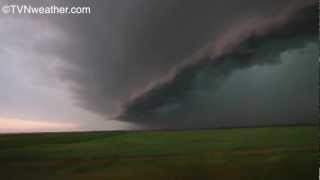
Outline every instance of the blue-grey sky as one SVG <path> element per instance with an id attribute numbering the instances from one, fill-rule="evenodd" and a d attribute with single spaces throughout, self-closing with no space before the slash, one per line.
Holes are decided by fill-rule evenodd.
<path id="1" fill-rule="evenodd" d="M 303 1 L 295 0 L 206 0 L 200 2 L 180 0 L 161 1 L 157 0 L 64 1 L 8 0 L 0 0 L 0 6 L 7 4 L 30 4 L 35 6 L 53 4 L 71 6 L 89 6 L 93 9 L 91 15 L 51 15 L 41 16 L 0 14 L 0 133 L 8 132 L 100 130 L 123 130 L 153 128 L 186 128 L 248 126 L 281 124 L 314 123 L 316 119 L 317 81 L 317 60 L 318 52 L 317 41 L 316 2 L 312 0 Z"/>

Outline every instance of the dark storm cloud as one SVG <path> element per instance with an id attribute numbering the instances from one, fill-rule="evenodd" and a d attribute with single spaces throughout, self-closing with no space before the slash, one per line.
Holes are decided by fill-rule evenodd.
<path id="1" fill-rule="evenodd" d="M 301 29 L 291 30 L 291 25 L 296 28 L 303 24 L 306 20 L 291 20 L 296 18 L 299 9 L 305 7 L 309 4 L 316 4 L 313 0 L 305 1 L 283 0 L 208 0 L 199 1 L 173 0 L 168 1 L 152 0 L 68 1 L 58 1 L 54 2 L 61 5 L 92 6 L 92 14 L 87 16 L 68 16 L 48 18 L 63 30 L 66 38 L 54 43 L 41 44 L 35 47 L 46 53 L 51 53 L 62 59 L 66 64 L 60 71 L 60 75 L 63 80 L 71 84 L 78 104 L 84 108 L 103 115 L 107 119 L 118 116 L 123 120 L 132 122 L 145 123 L 149 125 L 164 124 L 179 124 L 180 114 L 194 106 L 189 104 L 195 102 L 188 100 L 188 92 L 194 89 L 193 79 L 196 74 L 209 72 L 213 74 L 207 78 L 219 81 L 224 78 L 217 78 L 231 73 L 235 69 L 261 63 L 270 63 L 263 59 L 254 61 L 255 58 L 263 56 L 256 53 L 264 53 L 266 46 L 273 46 L 277 43 L 278 48 L 272 48 L 274 52 L 268 53 L 269 59 L 278 56 L 282 51 L 302 45 L 305 38 L 292 39 Z M 161 112 L 176 110 L 164 118 Z M 313 23 L 307 23 L 306 31 L 310 29 Z M 197 117 L 201 111 L 192 114 L 192 118 Z M 276 42 L 277 37 L 281 37 L 281 42 Z M 294 34 L 286 33 L 287 29 Z M 255 38 L 252 34 L 257 33 Z"/>
<path id="2" fill-rule="evenodd" d="M 273 19 L 263 18 L 248 26 L 244 23 L 229 32 L 233 34 L 231 44 L 220 45 L 229 41 L 228 34 L 217 42 L 213 42 L 213 46 L 218 48 L 207 47 L 205 54 L 195 61 L 199 63 L 184 66 L 175 70 L 174 75 L 150 88 L 127 104 L 126 110 L 120 118 L 125 120 L 141 122 L 151 126 L 155 125 L 165 127 L 207 127 L 238 126 L 295 123 L 307 123 L 314 122 L 316 115 L 313 111 L 307 110 L 313 107 L 312 98 L 316 98 L 315 94 L 306 98 L 310 100 L 309 105 L 300 109 L 291 108 L 287 101 L 281 103 L 288 104 L 287 108 L 283 108 L 281 114 L 273 115 L 269 115 L 265 117 L 254 116 L 253 118 L 232 116 L 228 114 L 239 110 L 233 109 L 225 110 L 225 115 L 217 116 L 218 112 L 214 109 L 216 105 L 215 99 L 208 100 L 223 81 L 228 76 L 237 70 L 251 67 L 257 65 L 277 64 L 281 63 L 280 53 L 292 50 L 305 48 L 306 44 L 316 40 L 317 34 L 317 11 L 314 5 L 299 9 L 299 8 L 286 9 L 283 14 L 273 17 Z M 294 111 L 301 111 L 305 119 L 297 119 Z M 250 110 L 253 111 L 258 111 L 269 106 L 261 105 Z M 227 118 L 236 120 L 226 123 L 220 121 Z M 237 122 L 236 118 L 246 118 L 250 120 Z M 261 123 L 257 118 L 266 119 L 270 121 Z M 318 52 L 314 51 L 311 58 L 315 58 Z M 233 89 L 228 92 L 230 96 L 231 94 L 238 89 Z M 310 88 L 316 88 L 314 83 Z M 236 36 L 239 31 L 241 32 L 240 36 Z M 238 109 L 242 109 L 240 103 Z M 219 116 L 220 120 L 216 120 Z M 242 88 L 240 83 L 239 88 Z M 253 96 L 250 98 L 257 98 Z"/>

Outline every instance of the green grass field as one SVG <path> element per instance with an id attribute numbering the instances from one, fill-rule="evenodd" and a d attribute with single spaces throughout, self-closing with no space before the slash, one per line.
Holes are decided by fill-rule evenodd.
<path id="1" fill-rule="evenodd" d="M 203 130 L 169 131 L 123 132 L 64 133 L 17 135 L 0 135 L 0 180 L 57 180 L 82 180 L 86 179 L 93 180 L 187 180 L 236 180 L 240 179 L 265 180 L 307 180 L 318 179 L 317 170 L 318 143 L 317 138 L 318 129 L 314 127 L 302 126 L 296 127 L 251 128 L 237 129 Z"/>

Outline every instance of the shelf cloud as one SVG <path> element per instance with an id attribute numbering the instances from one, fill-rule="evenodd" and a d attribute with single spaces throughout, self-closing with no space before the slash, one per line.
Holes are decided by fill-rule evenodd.
<path id="1" fill-rule="evenodd" d="M 31 52 L 33 58 L 25 64 L 36 69 L 43 68 L 36 76 L 41 77 L 41 83 L 68 91 L 62 93 L 60 98 L 66 100 L 66 94 L 71 94 L 73 105 L 100 117 L 106 121 L 119 122 L 119 126 L 125 122 L 130 124 L 125 127 L 146 128 L 189 128 L 251 126 L 281 124 L 315 123 L 317 116 L 316 103 L 317 71 L 314 66 L 317 61 L 317 28 L 317 2 L 313 0 L 209 0 L 198 1 L 172 0 L 168 1 L 154 0 L 64 1 L 58 0 L 54 2 L 57 6 L 90 6 L 92 11 L 91 15 L 7 17 L 0 15 L 0 23 L 10 25 L 2 27 L 2 31 L 8 32 L 15 28 L 11 38 L 3 36 L 6 41 L 0 43 L 0 52 L 14 50 L 22 58 L 25 50 Z M 23 23 L 36 25 L 18 32 L 14 25 L 22 22 L 23 17 Z M 27 2 L 37 6 L 48 4 L 52 1 L 37 1 L 19 1 L 19 3 Z M 77 117 L 82 118 L 84 113 L 79 113 Z M 41 34 L 39 28 L 46 29 Z M 22 72 L 16 76 L 24 76 Z M 65 115 L 68 108 L 64 108 Z M 51 101 L 48 95 L 47 102 Z M 20 34 L 19 38 L 13 37 Z M 8 4 L 12 1 L 4 1 Z"/>

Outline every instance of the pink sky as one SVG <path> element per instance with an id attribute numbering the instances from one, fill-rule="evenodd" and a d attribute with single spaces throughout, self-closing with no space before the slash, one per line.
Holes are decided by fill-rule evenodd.
<path id="1" fill-rule="evenodd" d="M 62 123 L 41 121 L 24 120 L 20 119 L 8 118 L 1 118 L 0 116 L 0 133 L 12 133 L 33 132 L 48 132 L 69 131 L 73 131 L 79 128 L 77 125 L 72 123 Z"/>

